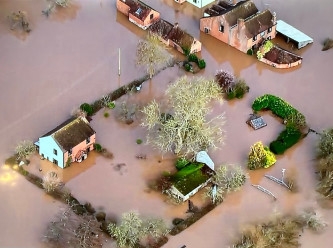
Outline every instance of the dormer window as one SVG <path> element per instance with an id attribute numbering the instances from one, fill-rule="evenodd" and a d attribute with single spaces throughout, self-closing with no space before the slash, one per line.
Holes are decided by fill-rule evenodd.
<path id="1" fill-rule="evenodd" d="M 255 41 L 257 40 L 257 35 L 255 35 L 252 40 Z"/>
<path id="2" fill-rule="evenodd" d="M 272 31 L 272 27 L 271 26 L 268 30 L 268 34 L 269 33 Z"/>
<path id="3" fill-rule="evenodd" d="M 68 152 L 70 156 L 72 153 L 72 148 L 70 148 Z"/>
<path id="4" fill-rule="evenodd" d="M 86 140 L 86 144 L 89 144 L 90 142 L 90 138 L 89 136 Z"/>
<path id="5" fill-rule="evenodd" d="M 142 13 L 142 9 L 140 8 L 138 8 L 135 13 L 136 15 L 140 15 Z"/>

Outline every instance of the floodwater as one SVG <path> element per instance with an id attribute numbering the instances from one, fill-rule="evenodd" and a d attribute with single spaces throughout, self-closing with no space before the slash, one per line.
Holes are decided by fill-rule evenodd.
<path id="1" fill-rule="evenodd" d="M 16 144 L 23 139 L 35 140 L 70 116 L 71 111 L 84 102 L 90 102 L 114 89 L 144 75 L 144 70 L 135 66 L 135 50 L 137 42 L 145 33 L 127 21 L 125 17 L 116 11 L 115 0 L 74 0 L 69 9 L 63 10 L 59 9 L 48 18 L 40 13 L 47 7 L 46 2 L 29 0 L 0 0 L 0 104 L 2 115 L 0 120 L 1 148 L 0 157 L 1 161 L 12 154 Z M 332 5 L 330 0 L 322 0 L 319 4 L 309 0 L 271 1 L 254 0 L 259 9 L 267 7 L 276 12 L 278 17 L 299 29 L 314 39 L 314 43 L 301 50 L 293 50 L 304 58 L 301 67 L 285 70 L 274 69 L 219 42 L 213 38 L 199 32 L 199 18 L 203 12 L 188 4 L 178 5 L 172 0 L 148 0 L 144 1 L 161 12 L 163 18 L 172 23 L 179 22 L 180 26 L 202 41 L 204 47 L 200 55 L 207 61 L 207 67 L 200 75 L 212 77 L 217 69 L 228 70 L 245 79 L 250 87 L 250 93 L 241 101 L 225 102 L 217 111 L 225 112 L 227 122 L 225 126 L 227 134 L 225 144 L 220 150 L 209 152 L 216 164 L 230 163 L 244 166 L 250 145 L 259 140 L 266 144 L 276 137 L 283 127 L 277 120 L 268 114 L 263 115 L 269 126 L 254 132 L 244 123 L 251 112 L 250 106 L 254 98 L 265 93 L 272 93 L 288 101 L 305 115 L 311 128 L 319 131 L 333 126 L 333 117 L 330 110 L 332 86 L 331 81 L 333 57 L 332 50 L 321 52 L 322 42 L 333 33 Z M 263 220 L 275 212 L 286 212 L 299 211 L 307 207 L 316 207 L 331 224 L 324 234 L 316 235 L 306 232 L 301 237 L 302 247 L 311 248 L 315 246 L 323 248 L 330 247 L 333 221 L 332 209 L 322 208 L 320 198 L 314 191 L 316 180 L 313 168 L 317 138 L 313 133 L 279 158 L 273 168 L 263 171 L 250 172 L 250 179 L 243 190 L 229 196 L 226 201 L 185 231 L 170 239 L 164 247 L 171 248 L 184 246 L 196 248 L 206 247 L 213 248 L 228 246 L 244 224 L 257 220 Z M 110 117 L 104 119 L 102 111 L 93 118 L 92 124 L 96 131 L 98 142 L 114 153 L 114 160 L 109 160 L 92 154 L 81 166 L 90 167 L 84 169 L 72 167 L 62 173 L 66 184 L 80 200 L 90 202 L 110 215 L 118 217 L 123 212 L 136 208 L 142 215 L 162 216 L 169 224 L 173 217 L 185 217 L 186 205 L 176 207 L 165 202 L 163 197 L 147 189 L 147 182 L 163 171 L 171 170 L 172 157 L 166 156 L 159 164 L 160 156 L 148 146 L 135 144 L 136 139 L 145 140 L 145 132 L 137 123 L 127 126 L 114 121 L 111 110 Z M 0 171 L 0 190 L 2 202 L 0 209 L 1 222 L 0 247 L 42 247 L 41 239 L 46 223 L 51 220 L 61 204 L 45 196 L 43 192 L 3 165 Z M 167 84 L 185 73 L 175 67 L 163 72 L 143 85 L 142 92 L 129 98 L 142 103 L 155 98 L 160 99 Z M 298 193 L 292 194 L 263 177 L 267 173 L 279 177 L 283 168 L 295 171 L 300 189 Z M 29 35 L 9 30 L 6 16 L 17 10 L 27 11 L 32 30 Z M 277 196 L 277 202 L 251 186 L 251 183 L 263 185 Z M 42 161 L 33 158 L 30 168 L 38 173 L 38 168 L 53 168 Z M 121 48 L 121 77 L 118 76 L 118 52 Z M 139 152 L 147 155 L 147 160 L 138 160 L 134 157 Z M 195 205 L 202 204 L 199 196 L 193 199 Z M 309 18 L 310 13 L 315 13 L 317 18 Z M 125 163 L 118 171 L 117 164 Z M 284 40 L 276 40 L 280 45 Z M 292 49 L 291 44 L 283 44 Z"/>

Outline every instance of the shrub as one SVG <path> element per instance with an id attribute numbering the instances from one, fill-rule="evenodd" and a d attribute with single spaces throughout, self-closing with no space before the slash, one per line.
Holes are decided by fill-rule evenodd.
<path id="1" fill-rule="evenodd" d="M 333 154 L 333 129 L 327 129 L 329 130 L 324 130 L 322 134 L 320 135 L 320 139 L 318 145 L 318 155 L 321 159 L 322 158 L 329 156 L 331 154 Z"/>
<path id="2" fill-rule="evenodd" d="M 190 49 L 187 47 L 182 47 L 182 51 L 183 50 L 185 56 L 189 56 L 190 54 Z"/>
<path id="3" fill-rule="evenodd" d="M 93 110 L 92 106 L 88 103 L 84 103 L 80 105 L 80 109 L 87 113 L 88 116 L 91 116 L 93 114 Z"/>
<path id="4" fill-rule="evenodd" d="M 198 63 L 198 59 L 199 60 L 196 54 L 189 54 L 188 56 L 188 60 L 189 62 L 193 62 Z"/>
<path id="5" fill-rule="evenodd" d="M 252 56 L 254 52 L 252 48 L 250 48 L 249 50 L 248 48 L 247 54 Z"/>
<path id="6" fill-rule="evenodd" d="M 269 147 L 272 152 L 276 154 L 283 154 L 287 149 L 291 147 L 295 144 L 301 139 L 302 135 L 301 131 L 295 127 L 291 126 L 287 126 L 286 129 L 281 132 L 275 141 L 271 142 Z"/>
<path id="7" fill-rule="evenodd" d="M 261 141 L 259 141 L 252 146 L 248 157 L 248 167 L 251 171 L 252 170 L 260 168 L 267 168 L 275 164 L 276 160 L 275 156 L 274 155 L 268 148 L 269 147 L 264 147 Z"/>
<path id="8" fill-rule="evenodd" d="M 46 192 L 50 192 L 54 191 L 62 185 L 62 183 L 56 172 L 52 171 L 49 171 L 43 178 L 42 186 Z"/>
<path id="9" fill-rule="evenodd" d="M 111 101 L 113 102 L 109 102 L 107 105 L 107 107 L 111 109 L 115 108 L 115 102 Z"/>
<path id="10" fill-rule="evenodd" d="M 197 65 L 198 63 L 198 66 L 200 69 L 204 69 L 206 67 L 206 63 L 205 60 L 201 59 L 199 59 Z"/>
<path id="11" fill-rule="evenodd" d="M 136 142 L 138 144 L 142 144 L 143 141 L 141 139 L 137 139 Z"/>
<path id="12" fill-rule="evenodd" d="M 109 113 L 108 112 L 104 112 L 104 117 L 107 118 L 109 117 Z"/>
<path id="13" fill-rule="evenodd" d="M 189 63 L 185 63 L 184 66 L 185 70 L 187 71 L 191 71 L 192 67 Z"/>
<path id="14" fill-rule="evenodd" d="M 235 79 L 234 75 L 227 71 L 222 70 L 218 70 L 215 75 L 215 79 L 216 81 L 222 89 L 222 91 L 226 93 L 231 91 L 235 83 Z"/>
<path id="15" fill-rule="evenodd" d="M 98 152 L 102 152 L 102 147 L 99 143 L 95 143 L 94 145 L 94 149 Z"/>
<path id="16" fill-rule="evenodd" d="M 176 165 L 177 170 L 180 170 L 187 166 L 187 165 L 191 162 L 184 158 L 179 158 L 178 160 L 177 158 Z"/>
<path id="17" fill-rule="evenodd" d="M 242 97 L 246 94 L 245 93 L 249 92 L 249 88 L 248 86 L 243 79 L 239 79 L 241 80 L 238 80 L 234 87 L 232 91 L 236 92 L 234 93 L 235 97 L 239 99 L 244 98 Z"/>

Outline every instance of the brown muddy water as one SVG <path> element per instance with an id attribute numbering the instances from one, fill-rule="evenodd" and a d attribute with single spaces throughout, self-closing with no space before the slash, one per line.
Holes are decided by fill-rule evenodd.
<path id="1" fill-rule="evenodd" d="M 135 66 L 135 52 L 137 41 L 146 34 L 115 10 L 115 0 L 75 0 L 67 10 L 58 9 L 48 19 L 40 13 L 47 6 L 46 2 L 29 0 L 0 0 L 0 104 L 2 115 L 0 121 L 1 147 L 0 158 L 2 162 L 13 153 L 15 145 L 23 139 L 35 140 L 70 116 L 71 111 L 84 102 L 90 102 L 116 88 L 144 75 L 144 70 Z M 265 93 L 271 93 L 283 98 L 304 113 L 311 128 L 320 131 L 333 125 L 333 117 L 331 113 L 332 71 L 333 56 L 332 51 L 321 52 L 322 42 L 333 33 L 333 5 L 330 0 L 322 0 L 319 4 L 309 0 L 273 1 L 254 0 L 259 9 L 267 7 L 276 12 L 278 19 L 282 19 L 299 29 L 314 39 L 314 43 L 301 50 L 293 51 L 304 57 L 303 64 L 295 69 L 279 70 L 269 67 L 206 35 L 199 32 L 198 25 L 202 11 L 188 4 L 178 5 L 172 0 L 149 0 L 144 1 L 161 12 L 163 18 L 172 23 L 179 22 L 180 26 L 202 41 L 203 49 L 200 55 L 207 61 L 207 67 L 200 75 L 212 77 L 217 69 L 226 69 L 245 79 L 251 88 L 249 94 L 241 101 L 226 102 L 214 111 L 225 112 L 227 136 L 223 148 L 209 152 L 216 164 L 230 163 L 244 166 L 250 145 L 259 140 L 266 144 L 276 137 L 283 127 L 277 120 L 268 114 L 263 115 L 269 126 L 254 132 L 244 123 L 251 112 L 250 106 L 254 98 Z M 186 245 L 190 248 L 213 247 L 227 247 L 245 224 L 266 218 L 275 212 L 283 213 L 297 211 L 307 207 L 316 207 L 331 224 L 324 234 L 316 235 L 306 232 L 301 237 L 302 247 L 332 247 L 333 215 L 331 209 L 323 208 L 319 197 L 314 190 L 316 182 L 313 167 L 317 137 L 311 133 L 307 138 L 278 158 L 276 165 L 269 170 L 250 172 L 250 179 L 243 190 L 229 196 L 226 201 L 185 231 L 170 239 L 164 247 L 176 248 Z M 121 213 L 130 210 L 138 210 L 142 215 L 162 216 L 169 224 L 173 217 L 185 217 L 186 205 L 176 207 L 167 203 L 161 195 L 148 190 L 147 182 L 163 171 L 171 170 L 173 157 L 168 155 L 159 163 L 160 155 L 144 144 L 136 145 L 136 139 L 145 140 L 145 131 L 136 122 L 129 126 L 116 122 L 111 110 L 109 118 L 104 118 L 102 110 L 93 118 L 92 125 L 97 132 L 97 141 L 114 153 L 114 160 L 108 160 L 92 153 L 89 159 L 62 172 L 66 184 L 79 200 L 88 201 L 111 216 L 119 217 Z M 3 165 L 0 169 L 1 221 L 0 247 L 43 247 L 41 240 L 44 228 L 62 205 L 48 197 L 40 190 Z M 161 99 L 166 85 L 185 73 L 175 66 L 163 72 L 144 84 L 141 92 L 128 98 L 134 101 L 144 103 L 154 98 Z M 300 192 L 293 195 L 264 177 L 265 172 L 279 177 L 282 168 L 296 171 Z M 9 31 L 6 15 L 17 10 L 27 11 L 32 30 L 29 35 L 16 31 Z M 41 174 L 55 167 L 34 157 L 29 169 Z M 252 187 L 251 183 L 261 185 L 272 191 L 277 197 L 275 201 Z M 121 48 L 121 76 L 118 78 L 118 48 Z M 139 153 L 147 154 L 147 160 L 138 160 L 134 157 Z M 192 199 L 197 206 L 203 201 L 199 195 Z M 106 242 L 105 247 L 114 247 L 110 242 Z M 117 170 L 117 164 L 123 164 L 122 168 Z M 284 43 L 279 38 L 276 43 Z M 288 47 L 292 48 L 291 44 L 283 44 Z"/>

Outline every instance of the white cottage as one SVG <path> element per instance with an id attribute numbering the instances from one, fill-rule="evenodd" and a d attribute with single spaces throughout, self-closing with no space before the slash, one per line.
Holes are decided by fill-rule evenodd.
<path id="1" fill-rule="evenodd" d="M 62 168 L 69 166 L 73 162 L 80 162 L 87 158 L 87 154 L 94 149 L 94 145 L 96 141 L 96 133 L 89 124 L 86 118 L 82 117 L 78 117 L 76 118 L 72 118 L 66 121 L 54 129 L 44 135 L 35 143 L 38 147 L 38 149 L 40 156 L 48 160 Z"/>

